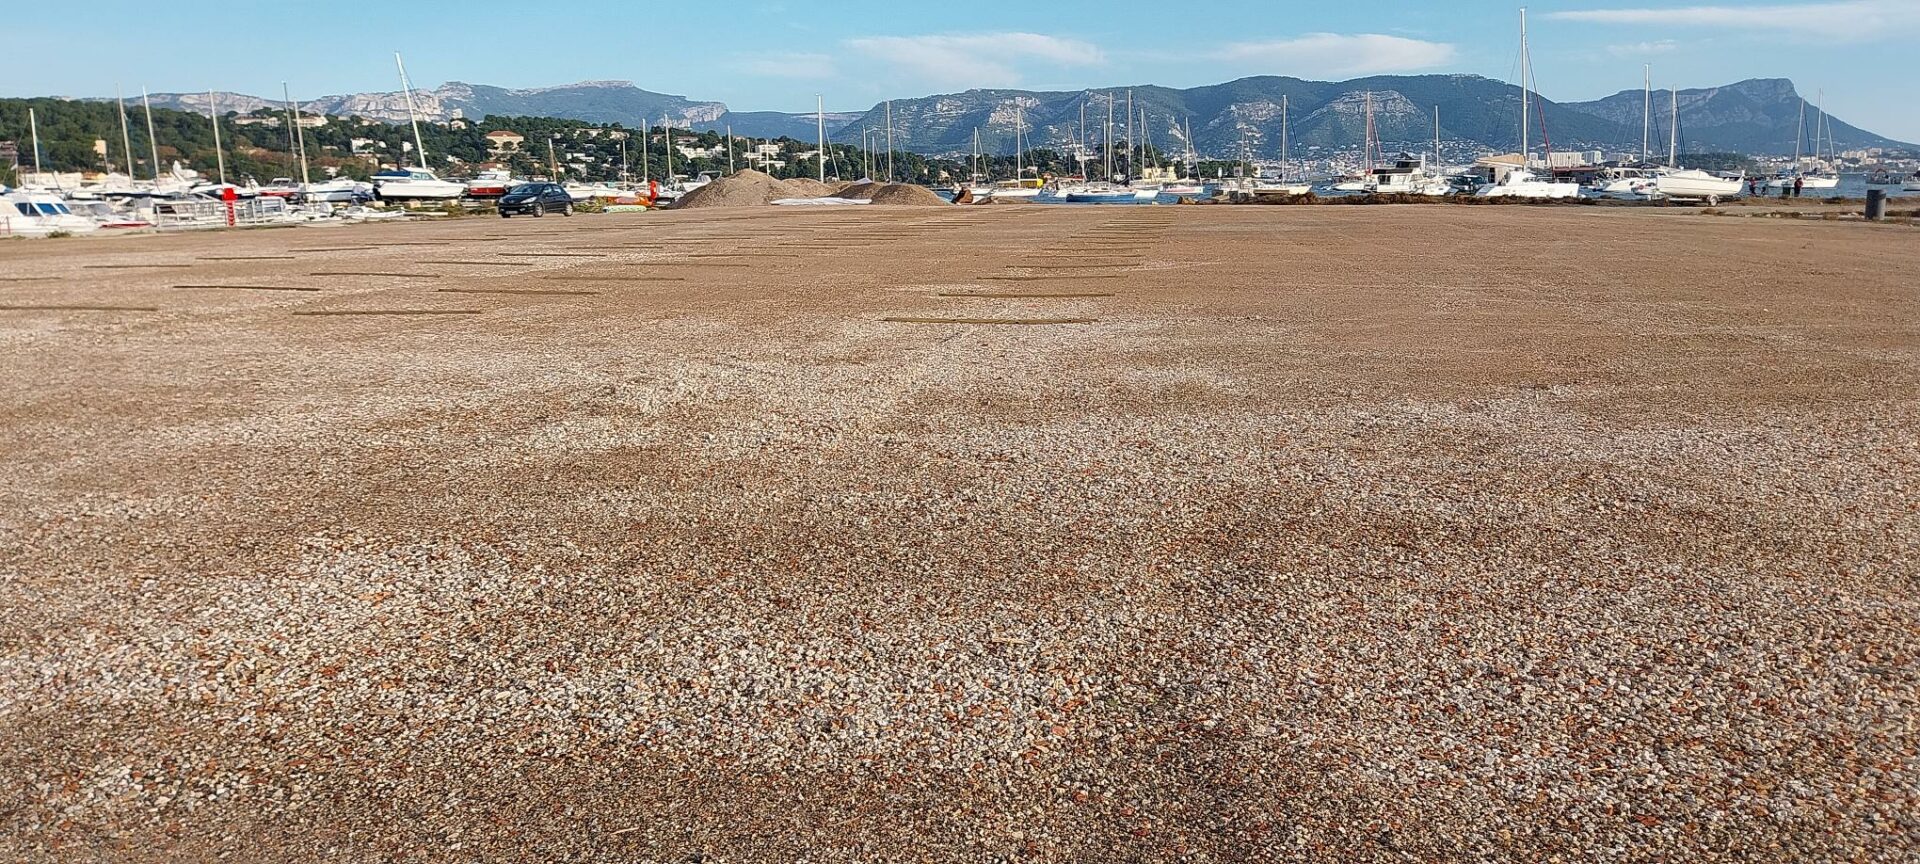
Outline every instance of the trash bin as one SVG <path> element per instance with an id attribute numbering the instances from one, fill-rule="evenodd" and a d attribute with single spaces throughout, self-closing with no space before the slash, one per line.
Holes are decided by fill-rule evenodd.
<path id="1" fill-rule="evenodd" d="M 1880 189 L 1870 189 L 1867 194 L 1865 214 L 1866 218 L 1871 221 L 1882 221 L 1886 214 L 1886 206 L 1887 196 L 1885 191 Z"/>

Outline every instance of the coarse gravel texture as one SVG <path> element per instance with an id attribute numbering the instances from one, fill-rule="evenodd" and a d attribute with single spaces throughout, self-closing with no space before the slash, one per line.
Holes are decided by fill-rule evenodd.
<path id="1" fill-rule="evenodd" d="M 1312 861 L 1887 862 L 1920 857 L 1920 294 L 1914 229 L 1592 207 L 1031 207 L 699 211 L 0 243 L 0 306 L 153 307 L 0 311 L 0 861 L 324 861 Z M 888 318 L 1091 321 L 1024 326 L 887 322 Z M 322 288 L 301 293 L 174 287 L 219 284 Z M 574 289 L 578 294 L 439 293 L 440 289 Z M 457 310 L 473 315 L 293 315 Z"/>

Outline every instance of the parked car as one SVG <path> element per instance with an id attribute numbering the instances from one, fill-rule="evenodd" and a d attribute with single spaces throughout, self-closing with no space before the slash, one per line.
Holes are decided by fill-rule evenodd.
<path id="1" fill-rule="evenodd" d="M 498 199 L 498 211 L 503 219 L 517 213 L 524 213 L 539 217 L 549 212 L 557 212 L 570 217 L 573 211 L 573 200 L 561 184 L 546 182 L 533 182 L 515 186 Z"/>

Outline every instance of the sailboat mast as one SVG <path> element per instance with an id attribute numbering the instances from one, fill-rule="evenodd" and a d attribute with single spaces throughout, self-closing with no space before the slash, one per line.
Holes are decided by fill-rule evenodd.
<path id="1" fill-rule="evenodd" d="M 1372 93 L 1368 91 L 1365 96 L 1365 126 L 1363 141 L 1365 173 L 1371 175 L 1373 168 L 1373 159 L 1376 146 Z"/>
<path id="2" fill-rule="evenodd" d="M 1128 183 L 1136 173 L 1136 154 L 1137 148 L 1133 118 L 1134 111 L 1133 92 L 1130 88 L 1127 92 L 1127 103 L 1128 107 L 1127 116 L 1126 137 L 1127 145 L 1125 167 Z"/>
<path id="3" fill-rule="evenodd" d="M 894 127 L 891 114 L 891 100 L 885 102 L 886 131 L 887 163 L 887 181 L 890 183 L 894 182 L 894 156 L 893 135 Z"/>
<path id="4" fill-rule="evenodd" d="M 1526 169 L 1529 164 L 1530 145 L 1529 110 L 1531 81 L 1526 14 L 1526 10 L 1523 6 L 1520 11 L 1521 47 L 1521 78 L 1522 94 L 1521 135 L 1521 168 Z"/>
<path id="5" fill-rule="evenodd" d="M 34 109 L 30 107 L 28 111 L 29 115 L 30 131 L 32 141 L 33 159 L 35 174 L 37 179 L 43 174 L 40 153 L 40 144 L 37 131 L 37 117 Z"/>
<path id="6" fill-rule="evenodd" d="M 1804 171 L 1803 157 L 1805 134 L 1804 122 L 1807 104 L 1803 97 L 1800 107 L 1796 133 L 1796 154 L 1794 162 L 1796 172 Z"/>
<path id="7" fill-rule="evenodd" d="M 218 115 L 215 105 L 216 95 L 214 91 L 209 90 L 209 110 L 212 123 L 214 142 L 220 179 L 223 184 L 227 183 L 227 178 L 224 160 L 224 153 L 222 148 Z"/>
<path id="8" fill-rule="evenodd" d="M 130 134 L 124 102 L 119 85 L 116 83 L 116 102 L 119 113 L 122 128 L 123 148 L 127 159 L 126 172 L 130 181 L 133 177 L 133 166 L 135 159 L 133 152 L 131 151 Z"/>
<path id="9" fill-rule="evenodd" d="M 1290 144 L 1289 97 L 1283 93 L 1282 114 L 1282 127 L 1281 131 L 1282 141 L 1280 157 L 1280 180 L 1284 184 L 1290 176 L 1288 172 Z"/>
<path id="10" fill-rule="evenodd" d="M 824 127 L 824 101 L 822 95 L 817 94 L 817 119 L 820 148 L 818 181 L 824 184 L 826 175 L 827 145 Z"/>
<path id="11" fill-rule="evenodd" d="M 1434 160 L 1432 164 L 1432 168 L 1437 171 L 1441 163 L 1441 157 L 1440 153 L 1441 145 L 1441 132 L 1440 107 L 1436 105 L 1434 111 L 1434 126 L 1435 130 L 1434 147 Z"/>
<path id="12" fill-rule="evenodd" d="M 1114 156 L 1113 141 L 1115 100 L 1109 91 L 1106 99 L 1108 107 L 1106 123 L 1104 128 L 1105 166 L 1106 181 L 1110 182 L 1114 176 Z"/>
<path id="13" fill-rule="evenodd" d="M 1016 174 L 1014 179 L 1017 183 L 1024 178 L 1024 168 L 1022 146 L 1022 138 L 1024 122 L 1024 107 L 1016 98 L 1016 119 L 1014 143 L 1016 166 Z"/>
<path id="14" fill-rule="evenodd" d="M 160 168 L 157 151 L 157 135 L 153 123 L 151 112 L 150 99 L 145 87 L 143 86 L 142 95 L 146 124 L 149 135 L 154 181 L 158 183 Z"/>
<path id="15" fill-rule="evenodd" d="M 1671 89 L 1671 120 L 1669 168 L 1677 168 L 1677 156 L 1678 114 L 1677 89 Z"/>
<path id="16" fill-rule="evenodd" d="M 299 161 L 301 181 L 304 186 L 311 181 L 304 146 L 304 135 L 300 122 L 300 115 L 298 105 L 290 98 L 290 91 L 287 84 L 283 81 L 283 94 L 288 104 L 292 129 L 290 140 L 295 149 L 295 157 Z"/>
<path id="17" fill-rule="evenodd" d="M 408 110 L 417 150 L 417 162 L 420 168 L 426 168 L 428 157 L 421 134 L 410 85 L 400 53 L 395 52 L 396 63 L 403 88 L 403 93 Z"/>
<path id="18" fill-rule="evenodd" d="M 674 181 L 673 161 L 673 147 L 671 139 L 671 125 L 669 116 L 663 113 L 663 126 L 665 130 L 666 181 L 670 186 Z"/>
<path id="19" fill-rule="evenodd" d="M 1642 157 L 1641 163 L 1646 164 L 1650 157 L 1651 101 L 1650 64 L 1643 64 L 1644 92 L 1643 135 Z"/>

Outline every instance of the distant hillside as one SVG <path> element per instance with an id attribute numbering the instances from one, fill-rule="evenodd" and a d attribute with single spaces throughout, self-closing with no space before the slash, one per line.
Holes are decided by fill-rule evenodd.
<path id="1" fill-rule="evenodd" d="M 1167 150 L 1186 147 L 1185 129 L 1191 128 L 1194 148 L 1204 155 L 1235 156 L 1245 140 L 1259 157 L 1278 155 L 1284 97 L 1296 154 L 1357 146 L 1364 140 L 1369 93 L 1379 137 L 1389 145 L 1432 141 L 1437 107 L 1442 138 L 1504 151 L 1519 147 L 1520 92 L 1508 83 L 1471 75 L 1376 76 L 1337 83 L 1266 76 L 1183 90 L 1151 86 L 1132 87 L 1134 112 L 1147 111 L 1146 129 L 1138 134 Z M 1114 96 L 1116 136 L 1125 135 L 1127 89 L 1063 92 L 979 90 L 894 101 L 891 106 L 899 146 L 926 153 L 969 152 L 976 128 L 988 152 L 1010 152 L 1018 105 L 1023 109 L 1030 146 L 1061 146 L 1079 138 L 1084 106 L 1089 139 L 1098 142 L 1107 117 L 1107 95 Z M 1681 143 L 1684 150 L 1792 154 L 1801 102 L 1790 81 L 1749 80 L 1724 87 L 1680 92 Z M 1639 150 L 1644 94 L 1631 90 L 1596 102 L 1562 103 L 1540 99 L 1530 137 L 1537 146 L 1543 131 L 1556 149 Z M 1834 135 L 1840 147 L 1913 147 L 1835 120 Z M 885 106 L 881 104 L 836 134 L 836 140 L 857 142 L 859 126 L 885 127 Z M 1668 104 L 1656 98 L 1657 150 L 1666 149 Z"/>
<path id="2" fill-rule="evenodd" d="M 1519 90 L 1505 82 L 1469 75 L 1375 76 L 1336 83 L 1266 75 L 1184 90 L 1142 84 L 1132 88 L 1134 111 L 1146 110 L 1145 127 L 1136 134 L 1166 150 L 1185 149 L 1190 126 L 1195 150 L 1204 156 L 1236 157 L 1245 141 L 1257 157 L 1278 156 L 1283 96 L 1297 154 L 1354 147 L 1363 140 L 1369 92 L 1377 129 L 1388 147 L 1431 141 L 1436 107 L 1443 139 L 1495 150 L 1512 150 L 1519 144 Z M 730 111 L 725 104 L 644 90 L 626 81 L 593 81 L 548 88 L 512 89 L 456 82 L 414 93 L 422 119 L 498 116 L 544 117 L 636 126 L 670 117 L 675 125 L 715 131 L 731 126 L 737 136 L 812 140 L 817 133 L 813 114 Z M 1083 108 L 1091 141 L 1097 142 L 1113 95 L 1117 128 L 1126 127 L 1125 87 L 1059 93 L 994 88 L 892 101 L 895 146 L 920 153 L 955 154 L 970 152 L 976 128 L 988 153 L 1011 153 L 1016 118 L 1023 107 L 1030 147 L 1059 147 L 1079 139 Z M 1679 93 L 1682 150 L 1792 154 L 1801 100 L 1791 81 L 1760 79 Z M 1546 134 L 1556 149 L 1639 150 L 1643 93 L 1625 91 L 1594 102 L 1557 103 L 1541 99 Z M 398 92 L 335 95 L 302 102 L 303 111 L 403 122 L 407 119 L 405 100 Z M 858 144 L 862 129 L 885 129 L 885 105 L 863 112 L 828 115 L 829 133 L 838 142 Z M 1839 147 L 1912 147 L 1835 119 L 1834 135 Z M 156 94 L 155 106 L 206 112 L 208 94 Z M 217 94 L 221 110 L 247 112 L 281 103 L 252 95 Z M 1667 101 L 1656 94 L 1655 150 L 1665 150 Z M 1530 137 L 1538 143 L 1542 130 L 1537 120 Z"/>

